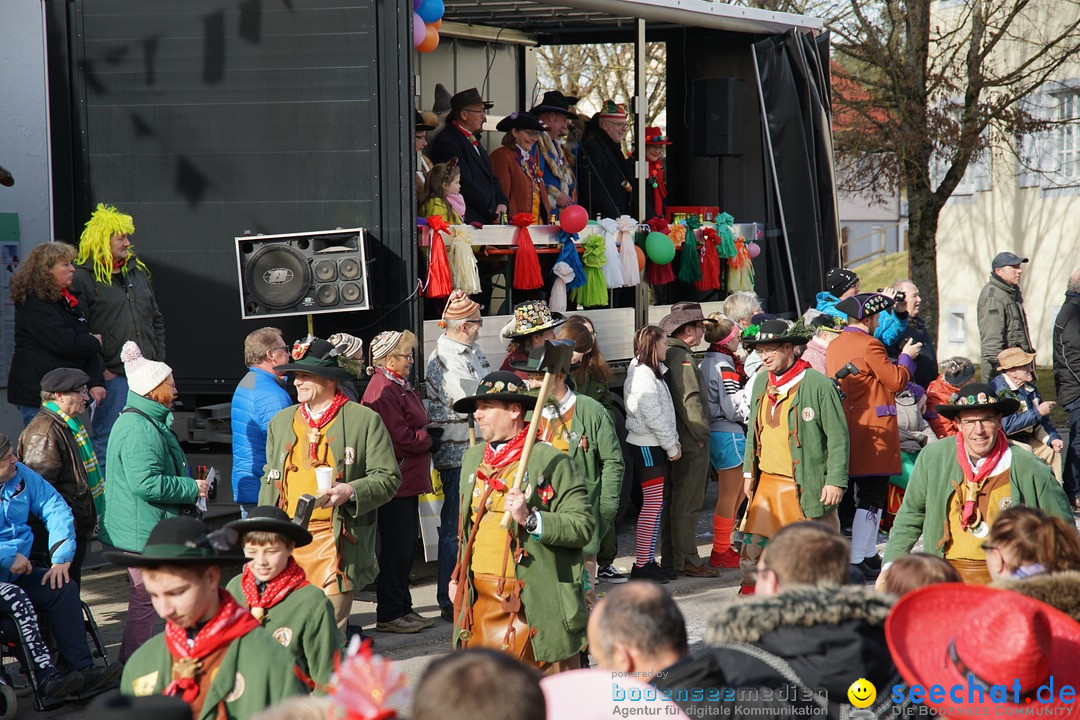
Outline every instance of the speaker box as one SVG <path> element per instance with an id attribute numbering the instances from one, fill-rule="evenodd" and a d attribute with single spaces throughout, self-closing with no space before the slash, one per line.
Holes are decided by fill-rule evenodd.
<path id="1" fill-rule="evenodd" d="M 740 114 L 743 97 L 743 81 L 738 78 L 695 79 L 692 84 L 693 152 L 695 156 L 713 157 L 718 156 L 737 156 L 742 154 L 742 132 Z"/>
<path id="2" fill-rule="evenodd" d="M 363 229 L 353 229 L 274 235 L 243 236 L 235 238 L 237 256 L 242 317 L 248 319 L 358 310 L 366 310 L 370 308 Z"/>

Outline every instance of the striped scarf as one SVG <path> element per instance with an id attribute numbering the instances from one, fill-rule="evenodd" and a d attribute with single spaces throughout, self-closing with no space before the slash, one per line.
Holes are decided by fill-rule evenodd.
<path id="1" fill-rule="evenodd" d="M 66 422 L 75 439 L 86 472 L 87 482 L 99 517 L 103 515 L 104 510 L 103 506 L 104 480 L 86 428 L 78 418 L 67 416 L 54 401 L 44 403 L 44 407 L 53 412 Z"/>

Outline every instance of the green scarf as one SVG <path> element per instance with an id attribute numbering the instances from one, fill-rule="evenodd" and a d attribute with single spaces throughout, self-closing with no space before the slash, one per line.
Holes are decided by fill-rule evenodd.
<path id="1" fill-rule="evenodd" d="M 78 418 L 69 416 L 61 410 L 57 404 L 51 401 L 43 404 L 45 408 L 55 413 L 65 421 L 74 436 L 77 443 L 87 476 L 87 482 L 99 516 L 100 518 L 104 511 L 103 506 L 104 479 L 101 474 L 98 462 L 85 427 Z"/>

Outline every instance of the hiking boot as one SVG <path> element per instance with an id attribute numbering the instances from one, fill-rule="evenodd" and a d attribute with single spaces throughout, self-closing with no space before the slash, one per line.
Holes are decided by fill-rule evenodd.
<path id="1" fill-rule="evenodd" d="M 120 678 L 123 671 L 123 665 L 120 663 L 115 663 L 105 666 L 99 666 L 91 665 L 79 671 L 82 677 L 82 682 L 81 693 L 86 694 L 106 687 Z"/>
<path id="2" fill-rule="evenodd" d="M 710 563 L 711 567 L 734 569 L 740 568 L 740 557 L 739 553 L 730 548 L 721 553 L 712 552 L 710 558 Z"/>
<path id="3" fill-rule="evenodd" d="M 614 584 L 624 583 L 628 581 L 626 577 L 617 571 L 617 570 L 614 566 L 609 564 L 598 571 L 597 576 L 598 581 L 606 582 Z"/>
<path id="4" fill-rule="evenodd" d="M 411 621 L 421 624 L 424 629 L 429 628 L 434 626 L 436 620 L 424 617 L 415 612 L 410 612 L 404 617 Z"/>
<path id="5" fill-rule="evenodd" d="M 719 570 L 704 564 L 697 566 L 687 563 L 684 568 L 683 573 L 686 577 L 709 578 L 716 578 L 719 574 Z"/>
<path id="6" fill-rule="evenodd" d="M 862 563 L 874 570 L 880 572 L 882 565 L 882 560 L 880 556 L 875 554 L 863 559 Z"/>
<path id="7" fill-rule="evenodd" d="M 83 674 L 77 671 L 73 671 L 65 675 L 54 669 L 48 676 L 39 682 L 39 690 L 42 696 L 53 698 L 61 698 L 75 694 L 83 687 Z"/>
<path id="8" fill-rule="evenodd" d="M 645 580 L 655 582 L 659 584 L 665 584 L 670 581 L 668 576 L 655 561 L 651 561 L 645 565 L 640 567 L 635 565 L 630 572 L 630 578 L 634 580 Z"/>
<path id="9" fill-rule="evenodd" d="M 880 573 L 880 568 L 872 568 L 865 560 L 859 563 L 851 565 L 851 568 L 861 573 L 865 583 L 871 583 L 876 580 Z"/>
<path id="10" fill-rule="evenodd" d="M 417 633 L 424 629 L 423 624 L 409 619 L 408 616 L 402 616 L 391 621 L 385 622 L 377 622 L 375 630 L 379 632 L 406 634 Z"/>

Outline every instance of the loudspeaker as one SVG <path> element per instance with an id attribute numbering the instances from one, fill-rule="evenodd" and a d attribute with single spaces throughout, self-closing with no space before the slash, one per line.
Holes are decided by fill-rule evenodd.
<path id="1" fill-rule="evenodd" d="M 742 154 L 742 128 L 740 122 L 740 113 L 743 96 L 743 81 L 737 78 L 694 79 L 692 107 L 693 150 L 694 156 L 737 156 Z"/>
<path id="2" fill-rule="evenodd" d="M 235 237 L 242 317 L 246 319 L 370 309 L 363 229 L 352 229 L 288 234 Z"/>

